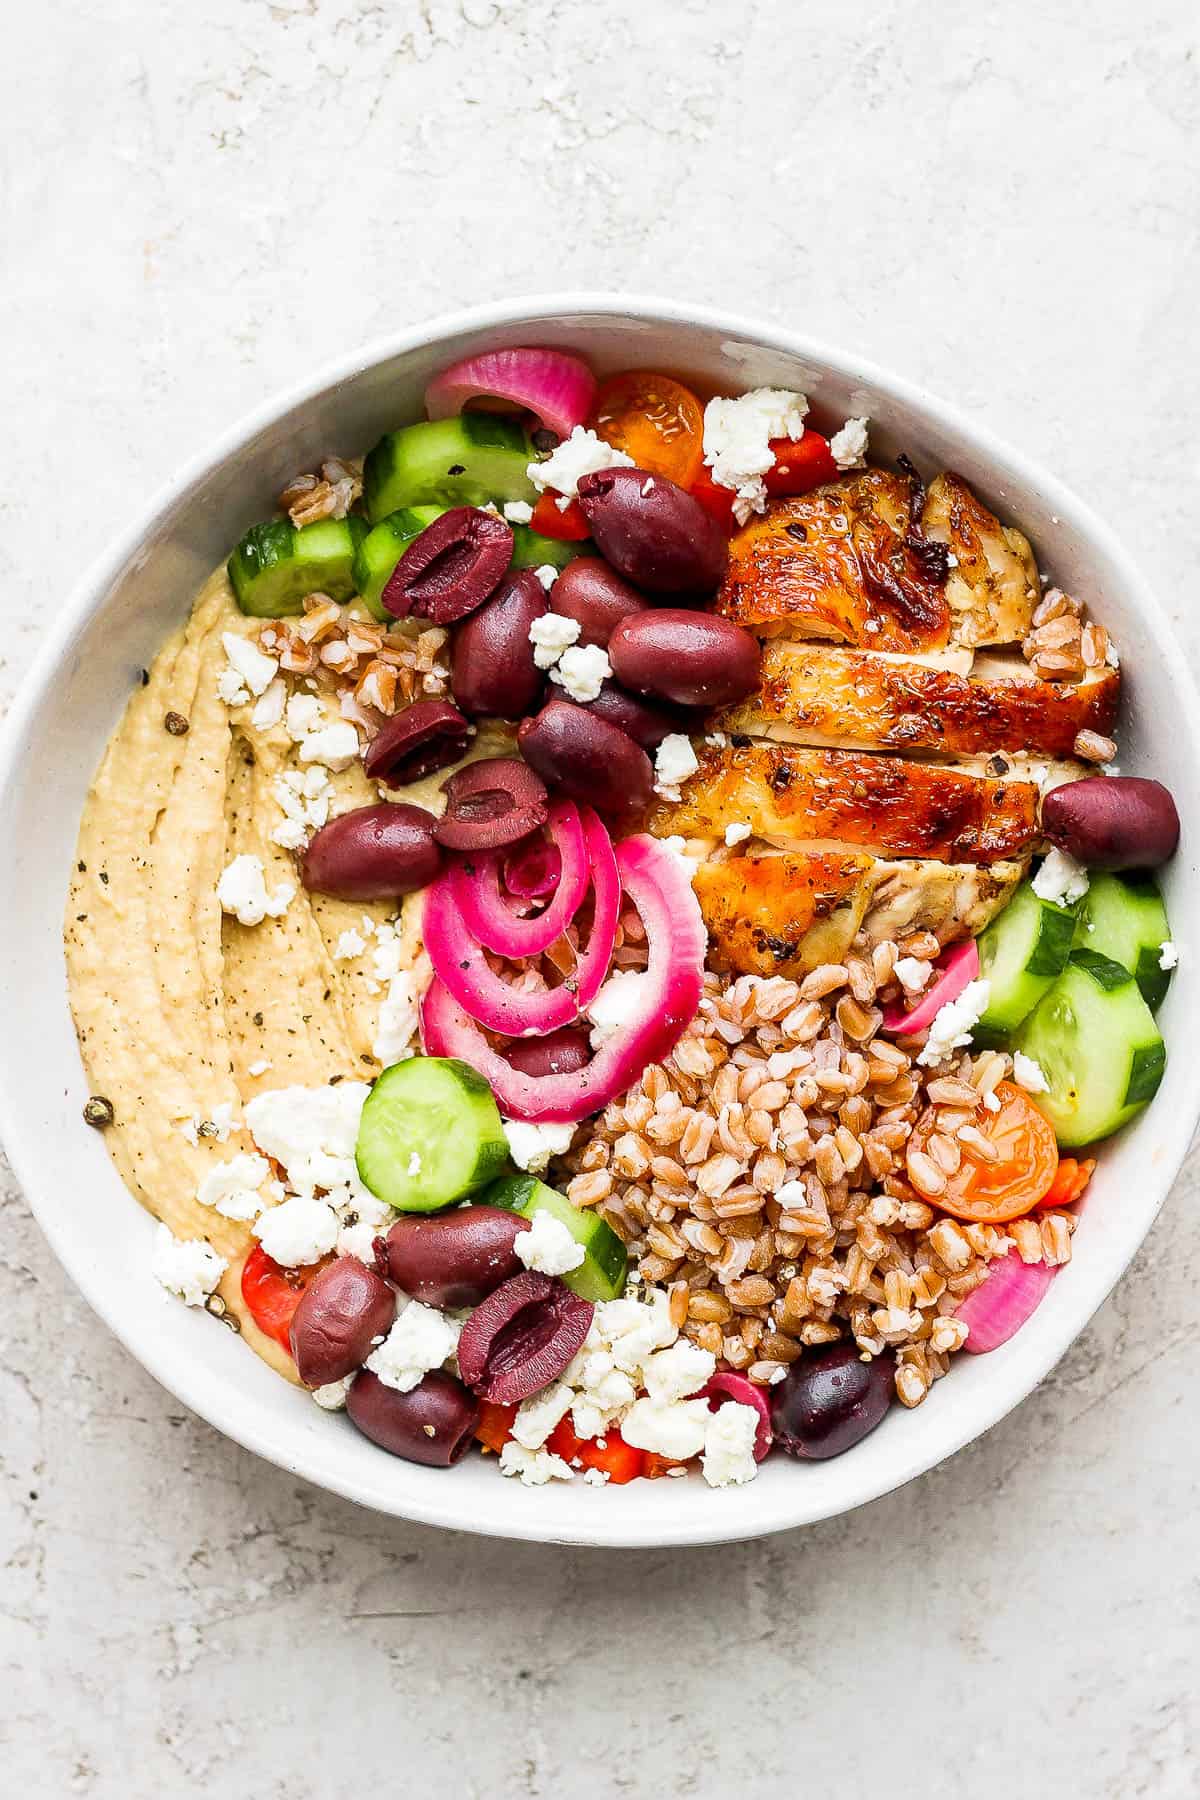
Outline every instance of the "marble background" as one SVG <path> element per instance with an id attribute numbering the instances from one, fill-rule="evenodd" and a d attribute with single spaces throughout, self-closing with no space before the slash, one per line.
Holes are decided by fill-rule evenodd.
<path id="1" fill-rule="evenodd" d="M 5 349 L 1 693 L 12 694 L 64 582 L 172 467 L 250 406 L 332 354 L 404 322 L 490 296 L 590 285 L 676 292 L 800 324 L 954 395 L 1116 518 L 1194 646 L 1192 555 L 1199 488 L 1200 29 L 1192 0 L 820 3 L 809 0 L 391 0 L 44 0 L 5 14 L 0 325 Z M 471 1796 L 780 1796 L 827 1790 L 907 1796 L 1181 1796 L 1197 1792 L 1196 1349 L 1196 1160 L 1119 1292 L 1037 1396 L 947 1467 L 857 1514 L 772 1541 L 684 1554 L 573 1552 L 462 1539 L 370 1517 L 266 1467 L 186 1415 L 105 1335 L 64 1280 L 6 1176 L 0 1242 L 0 1712 L 6 1792 L 135 1800 L 214 1792 L 291 1800 L 430 1787 Z"/>

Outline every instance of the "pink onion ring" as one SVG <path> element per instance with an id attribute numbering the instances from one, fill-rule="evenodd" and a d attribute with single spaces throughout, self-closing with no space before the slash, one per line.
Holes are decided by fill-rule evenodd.
<path id="1" fill-rule="evenodd" d="M 896 1004 L 885 1009 L 881 1029 L 899 1035 L 912 1035 L 929 1028 L 941 1007 L 956 999 L 979 974 L 979 956 L 975 939 L 970 939 L 944 952 L 932 965 L 940 974 L 910 1011 Z"/>
<path id="2" fill-rule="evenodd" d="M 985 1280 L 962 1301 L 954 1316 L 966 1323 L 970 1331 L 962 1349 L 975 1354 L 987 1353 L 1007 1342 L 1029 1318 L 1044 1298 L 1058 1270 L 1042 1262 L 1024 1263 L 1014 1249 L 1007 1256 L 990 1262 Z"/>
<path id="3" fill-rule="evenodd" d="M 490 851 L 470 854 L 456 862 L 447 873 L 450 889 L 467 930 L 488 950 L 514 960 L 540 954 L 560 939 L 584 901 L 591 881 L 585 828 L 574 802 L 560 799 L 550 807 L 546 825 L 561 857 L 561 871 L 558 887 L 549 905 L 537 917 L 520 918 L 504 900 L 499 882 L 504 852 Z M 611 879 L 615 879 L 615 858 L 606 832 L 603 836 Z"/>
<path id="4" fill-rule="evenodd" d="M 746 1377 L 731 1371 L 719 1371 L 713 1375 L 700 1391 L 700 1397 L 708 1400 L 711 1411 L 718 1411 L 725 1400 L 752 1407 L 758 1415 L 753 1454 L 756 1462 L 763 1461 L 771 1449 L 774 1436 L 769 1405 L 762 1388 L 749 1381 Z"/>
<path id="5" fill-rule="evenodd" d="M 613 953 L 620 908 L 621 885 L 611 841 L 596 815 L 587 807 L 582 823 L 586 862 L 591 861 L 590 879 L 594 897 L 593 918 L 586 947 L 579 954 L 574 976 L 556 988 L 532 992 L 520 991 L 489 967 L 476 938 L 460 910 L 452 882 L 445 873 L 428 888 L 423 923 L 424 943 L 437 976 L 473 1020 L 508 1037 L 545 1035 L 575 1020 L 596 996 L 608 972 Z"/>
<path id="6" fill-rule="evenodd" d="M 464 359 L 433 378 L 425 392 L 425 407 L 430 420 L 455 416 L 472 400 L 501 401 L 533 412 L 542 426 L 565 438 L 589 416 L 597 386 L 595 378 L 583 359 L 572 354 L 544 348 L 517 348 L 488 351 Z"/>
<path id="7" fill-rule="evenodd" d="M 639 913 L 647 934 L 648 966 L 642 975 L 639 1010 L 620 1032 L 606 1039 L 583 1070 L 537 1077 L 521 1073 L 489 1043 L 440 978 L 434 980 L 421 1003 L 422 1044 L 427 1054 L 458 1056 L 487 1079 L 505 1116 L 526 1121 L 575 1121 L 597 1111 L 639 1079 L 646 1066 L 668 1055 L 696 1013 L 703 991 L 703 967 L 707 935 L 696 898 L 681 860 L 649 836 L 625 838 L 615 849 L 620 885 Z"/>

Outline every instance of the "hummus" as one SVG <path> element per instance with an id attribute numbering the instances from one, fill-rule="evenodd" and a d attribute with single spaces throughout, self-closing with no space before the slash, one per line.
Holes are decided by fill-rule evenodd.
<path id="1" fill-rule="evenodd" d="M 266 728 L 253 724 L 254 700 L 230 707 L 218 694 L 218 680 L 228 664 L 222 634 L 253 637 L 257 623 L 239 612 L 223 567 L 202 588 L 186 624 L 167 641 L 128 706 L 97 773 L 82 819 L 66 914 L 65 939 L 71 1002 L 91 1091 L 110 1099 L 116 1119 L 105 1135 L 120 1174 L 136 1197 L 180 1239 L 205 1239 L 229 1264 L 217 1290 L 250 1345 L 276 1369 L 295 1380 L 293 1361 L 255 1326 L 241 1295 L 241 1269 L 255 1242 L 249 1224 L 227 1218 L 197 1200 L 197 1187 L 215 1165 L 256 1149 L 241 1121 L 246 1101 L 269 1089 L 375 1077 L 381 1068 L 372 1048 L 378 1029 L 381 996 L 369 954 L 348 959 L 333 955 L 341 934 L 396 917 L 396 904 L 349 902 L 307 892 L 299 883 L 294 855 L 271 839 L 285 817 L 273 787 L 276 776 L 300 767 L 296 746 L 282 721 Z M 261 858 L 268 889 L 293 885 L 296 893 L 284 911 L 249 928 L 221 909 L 216 890 L 223 871 L 239 854 Z M 380 798 L 357 762 L 331 776 L 331 816 Z M 418 895 L 401 911 L 401 966 L 413 968 L 420 953 Z M 442 772 L 395 795 L 440 811 Z M 495 734 L 480 732 L 471 758 L 503 749 Z M 196 1134 L 192 1122 L 216 1119 L 222 1135 Z"/>

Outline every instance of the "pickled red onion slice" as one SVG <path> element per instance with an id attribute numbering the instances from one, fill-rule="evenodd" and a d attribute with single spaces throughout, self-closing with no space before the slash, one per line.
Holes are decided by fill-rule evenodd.
<path id="1" fill-rule="evenodd" d="M 436 376 L 426 388 L 425 405 L 430 420 L 455 416 L 472 400 L 499 400 L 533 412 L 541 424 L 564 439 L 589 416 L 597 384 L 585 361 L 573 354 L 544 348 L 515 348 L 488 351 L 464 359 Z"/>
<path id="2" fill-rule="evenodd" d="M 424 944 L 438 978 L 471 1019 L 506 1036 L 545 1035 L 575 1020 L 596 996 L 608 972 L 615 946 L 621 888 L 616 857 L 606 830 L 589 807 L 581 821 L 586 865 L 590 863 L 590 879 L 593 895 L 593 917 L 586 947 L 580 951 L 574 976 L 556 988 L 525 992 L 492 970 L 475 935 L 459 907 L 452 873 L 444 873 L 428 889 L 423 922 Z"/>
<path id="3" fill-rule="evenodd" d="M 964 1351 L 978 1354 L 994 1350 L 1009 1340 L 1040 1305 L 1058 1270 L 1044 1262 L 1024 1263 L 1013 1249 L 1008 1254 L 991 1262 L 985 1280 L 964 1299 L 953 1315 L 968 1325 L 969 1334 L 963 1346 Z"/>
<path id="4" fill-rule="evenodd" d="M 509 852 L 487 851 L 466 855 L 452 866 L 446 877 L 465 926 L 483 947 L 511 959 L 539 955 L 560 939 L 584 901 L 591 881 L 586 828 L 573 801 L 556 801 L 549 810 L 547 827 L 560 862 L 560 874 L 550 904 L 537 917 L 521 918 L 504 899 L 499 876 Z M 615 859 L 609 839 L 590 808 L 585 810 L 593 820 L 592 849 L 607 861 L 610 886 L 615 879 Z"/>
<path id="5" fill-rule="evenodd" d="M 423 998 L 421 1012 L 422 1043 L 427 1054 L 455 1056 L 467 1062 L 490 1083 L 502 1112 L 510 1119 L 573 1122 L 597 1111 L 636 1082 L 649 1064 L 667 1057 L 696 1013 L 703 991 L 703 965 L 707 939 L 698 903 L 681 860 L 651 837 L 635 836 L 616 845 L 616 862 L 621 887 L 637 910 L 647 932 L 648 966 L 639 977 L 639 1005 L 621 1031 L 610 1036 L 582 1069 L 558 1075 L 532 1076 L 520 1072 L 489 1042 L 440 979 L 435 979 Z"/>
<path id="6" fill-rule="evenodd" d="M 896 1004 L 885 1009 L 881 1029 L 886 1032 L 902 1035 L 915 1034 L 931 1026 L 938 1011 L 955 999 L 979 974 L 979 958 L 977 944 L 973 938 L 944 952 L 932 965 L 939 975 L 910 1011 Z"/>

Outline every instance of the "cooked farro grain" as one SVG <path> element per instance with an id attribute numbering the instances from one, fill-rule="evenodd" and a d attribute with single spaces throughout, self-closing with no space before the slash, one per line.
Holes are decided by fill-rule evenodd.
<path id="1" fill-rule="evenodd" d="M 985 1277 L 989 1262 L 1006 1254 L 1061 1263 L 1070 1257 L 1074 1215 L 1055 1211 L 1002 1228 L 962 1222 L 937 1212 L 936 1203 L 965 1154 L 986 1157 L 992 1146 L 979 1128 L 986 1096 L 1012 1071 L 1008 1056 L 989 1050 L 928 1073 L 892 1042 L 878 1038 L 880 994 L 895 993 L 894 958 L 855 949 L 844 964 L 824 965 L 800 982 L 707 976 L 699 1014 L 667 1062 L 647 1068 L 640 1083 L 579 1135 L 559 1174 L 574 1204 L 596 1208 L 633 1250 L 643 1280 L 665 1284 L 684 1334 L 760 1385 L 770 1385 L 804 1348 L 851 1335 L 867 1355 L 895 1352 L 897 1396 L 906 1407 L 918 1405 L 967 1337 L 953 1311 Z M 937 955 L 931 934 L 912 934 L 904 954 Z M 919 1121 L 925 1148 L 909 1145 Z"/>

